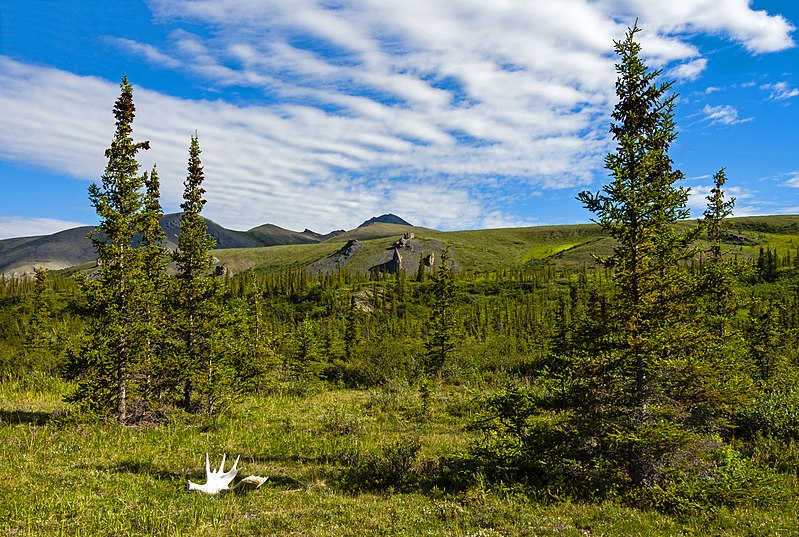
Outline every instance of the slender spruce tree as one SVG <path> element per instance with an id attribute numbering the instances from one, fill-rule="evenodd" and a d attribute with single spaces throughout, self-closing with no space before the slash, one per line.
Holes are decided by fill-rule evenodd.
<path id="1" fill-rule="evenodd" d="M 708 321 L 719 338 L 725 338 L 729 321 L 737 309 L 738 305 L 736 298 L 736 281 L 741 269 L 737 264 L 724 259 L 722 248 L 723 241 L 727 230 L 727 219 L 733 212 L 735 198 L 727 198 L 723 189 L 726 182 L 726 174 L 723 167 L 714 176 L 714 186 L 706 198 L 708 202 L 704 215 L 704 225 L 709 243 L 707 255 L 708 259 L 704 271 L 705 283 L 707 291 L 709 306 L 707 313 Z"/>
<path id="2" fill-rule="evenodd" d="M 345 319 L 344 338 L 344 356 L 347 363 L 352 361 L 359 342 L 359 331 L 360 329 L 355 295 L 353 294 L 350 299 Z"/>
<path id="3" fill-rule="evenodd" d="M 713 261 L 718 262 L 722 260 L 722 244 L 727 228 L 727 218 L 732 215 L 736 198 L 727 198 L 725 194 L 724 187 L 727 181 L 725 168 L 721 168 L 713 177 L 714 181 L 714 186 L 707 197 L 708 203 L 707 207 L 704 213 L 705 229 L 710 243 L 710 254 Z"/>
<path id="4" fill-rule="evenodd" d="M 585 497 L 600 497 L 608 491 L 630 489 L 638 500 L 659 496 L 658 501 L 675 501 L 683 492 L 704 494 L 723 471 L 716 462 L 720 443 L 735 408 L 740 406 L 750 385 L 736 360 L 728 360 L 716 338 L 711 337 L 698 302 L 702 295 L 701 281 L 688 268 L 696 250 L 692 245 L 704 226 L 680 223 L 688 217 L 687 190 L 677 185 L 683 174 L 674 169 L 668 151 L 676 136 L 673 114 L 674 100 L 669 83 L 658 83 L 659 71 L 650 71 L 641 60 L 637 24 L 614 46 L 619 57 L 616 91 L 619 100 L 614 109 L 611 130 L 617 148 L 605 158 L 612 180 L 599 193 L 581 192 L 578 198 L 615 243 L 613 254 L 600 260 L 612 275 L 612 284 L 590 293 L 584 311 L 577 316 L 573 338 L 557 348 L 558 353 L 539 373 L 534 386 L 512 385 L 487 400 L 486 440 L 474 452 L 488 462 L 486 474 L 497 480 L 517 479 Z M 679 483 L 691 483 L 680 491 Z"/>
<path id="5" fill-rule="evenodd" d="M 69 359 L 66 369 L 67 376 L 78 380 L 78 387 L 70 399 L 96 411 L 109 412 L 114 408 L 118 422 L 128 422 L 128 405 L 130 382 L 141 357 L 141 340 L 144 332 L 141 314 L 146 300 L 143 290 L 142 258 L 133 240 L 140 229 L 140 212 L 143 206 L 142 190 L 144 183 L 136 158 L 138 151 L 149 149 L 149 142 L 134 142 L 132 133 L 135 110 L 132 87 L 125 76 L 120 85 L 121 93 L 115 104 L 116 131 L 110 147 L 105 152 L 108 162 L 101 179 L 101 185 L 93 184 L 89 187 L 89 198 L 100 218 L 100 224 L 89 236 L 98 254 L 98 270 L 94 278 L 83 280 L 92 316 L 82 350 Z"/>
<path id="6" fill-rule="evenodd" d="M 690 215 L 687 208 L 688 190 L 677 185 L 684 175 L 673 167 L 669 149 L 676 136 L 673 110 L 676 94 L 669 95 L 671 83 L 657 83 L 660 72 L 649 70 L 640 58 L 641 45 L 636 41 L 637 24 L 614 47 L 618 55 L 616 93 L 619 100 L 614 109 L 610 131 L 618 146 L 604 161 L 613 179 L 600 193 L 581 192 L 578 197 L 585 207 L 596 215 L 596 221 L 616 242 L 613 255 L 601 261 L 612 270 L 617 290 L 614 324 L 616 338 L 611 347 L 599 352 L 603 366 L 599 372 L 605 379 L 604 389 L 595 391 L 600 399 L 592 402 L 593 410 L 612 409 L 599 420 L 614 429 L 615 443 L 626 462 L 629 479 L 636 485 L 655 484 L 661 459 L 690 440 L 691 436 L 673 416 L 690 413 L 688 401 L 679 402 L 675 384 L 689 357 L 692 333 L 687 320 L 695 284 L 679 264 L 694 254 L 688 247 L 699 231 L 682 232 L 676 224 Z"/>
<path id="7" fill-rule="evenodd" d="M 34 269 L 34 284 L 32 300 L 27 325 L 24 331 L 23 346 L 25 350 L 27 366 L 31 369 L 40 369 L 51 373 L 53 360 L 51 356 L 56 337 L 53 319 L 53 310 L 48 282 L 47 272 L 42 266 Z"/>
<path id="8" fill-rule="evenodd" d="M 174 372 L 168 367 L 166 345 L 169 289 L 170 281 L 167 276 L 167 271 L 170 255 L 166 245 L 166 236 L 161 226 L 163 212 L 160 202 L 160 182 L 156 167 L 154 165 L 150 173 L 145 172 L 143 179 L 145 190 L 139 224 L 140 230 L 140 238 L 139 251 L 141 256 L 143 277 L 141 291 L 145 296 L 144 310 L 142 320 L 145 332 L 143 342 L 142 370 L 141 375 L 144 385 L 144 395 L 150 405 L 162 402 L 165 389 L 174 381 Z"/>
<path id="9" fill-rule="evenodd" d="M 210 274 L 213 261 L 210 251 L 215 245 L 215 239 L 208 234 L 207 224 L 201 215 L 205 203 L 203 183 L 204 179 L 198 136 L 194 134 L 191 139 L 189 150 L 188 175 L 184 183 L 184 189 L 178 246 L 173 257 L 177 267 L 175 305 L 177 329 L 181 342 L 179 361 L 183 387 L 182 404 L 187 411 L 195 410 L 192 401 L 196 391 L 200 395 L 202 411 L 212 412 L 215 383 L 216 358 L 213 337 L 217 330 L 220 314 L 217 293 L 218 287 Z"/>
<path id="10" fill-rule="evenodd" d="M 445 250 L 441 258 L 438 268 L 433 277 L 432 291 L 433 295 L 432 313 L 428 323 L 428 337 L 425 343 L 426 353 L 425 372 L 429 374 L 439 374 L 455 348 L 455 327 L 453 281 L 452 270 L 449 264 L 449 253 Z"/>

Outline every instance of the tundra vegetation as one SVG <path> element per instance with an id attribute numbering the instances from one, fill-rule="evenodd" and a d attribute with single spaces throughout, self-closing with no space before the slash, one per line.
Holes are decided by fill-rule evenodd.
<path id="1" fill-rule="evenodd" d="M 610 127 L 617 147 L 605 159 L 611 181 L 599 192 L 578 195 L 598 225 L 427 234 L 449 247 L 432 268 L 421 264 L 394 273 L 339 270 L 318 274 L 306 269 L 321 245 L 215 252 L 200 214 L 205 203 L 198 136 L 191 137 L 179 245 L 174 253 L 162 248 L 158 170 L 140 173 L 135 154 L 149 145 L 132 139 L 133 89 L 124 78 L 114 112 L 117 123 L 101 185 L 92 185 L 88 195 L 102 221 L 92 236 L 98 253 L 98 266 L 79 274 L 38 270 L 32 279 L 0 279 L 0 530 L 5 534 L 390 535 L 781 535 L 799 533 L 799 219 L 788 217 L 729 219 L 735 201 L 725 196 L 726 171 L 718 170 L 703 218 L 688 221 L 687 194 L 667 152 L 676 135 L 671 88 L 641 62 L 635 27 L 617 44 L 618 98 Z M 186 479 L 201 480 L 205 453 L 239 456 L 245 472 L 271 477 L 255 494 L 208 497 L 185 492 Z M 215 277 L 212 257 L 260 261 L 250 270 Z"/>

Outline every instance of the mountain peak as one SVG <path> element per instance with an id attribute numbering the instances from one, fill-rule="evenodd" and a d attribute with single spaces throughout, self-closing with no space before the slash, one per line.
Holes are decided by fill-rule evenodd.
<path id="1" fill-rule="evenodd" d="M 363 227 L 378 223 L 397 224 L 397 225 L 412 226 L 412 225 L 403 219 L 393 214 L 389 213 L 377 217 L 373 217 L 366 221 L 362 223 L 359 227 Z"/>

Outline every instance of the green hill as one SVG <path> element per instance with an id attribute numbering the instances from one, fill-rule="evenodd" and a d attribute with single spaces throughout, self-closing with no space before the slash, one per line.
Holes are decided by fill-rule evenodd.
<path id="1" fill-rule="evenodd" d="M 216 250 L 215 255 L 233 274 L 247 270 L 268 271 L 305 267 L 311 272 L 326 273 L 342 270 L 363 273 L 384 268 L 392 259 L 395 250 L 399 250 L 403 260 L 403 270 L 410 274 L 416 273 L 420 259 L 432 254 L 440 255 L 446 248 L 460 270 L 472 272 L 487 272 L 532 266 L 551 265 L 558 267 L 578 268 L 595 264 L 595 257 L 612 254 L 613 242 L 594 224 L 587 224 L 442 232 L 425 228 L 381 223 L 377 223 L 340 234 L 324 242 L 315 244 L 301 244 L 256 248 Z M 728 255 L 746 259 L 756 258 L 761 247 L 775 249 L 780 256 L 796 256 L 799 248 L 799 215 L 732 218 L 725 249 Z M 414 233 L 409 247 L 395 248 L 395 244 L 406 233 Z M 351 240 L 357 241 L 357 250 L 346 256 L 342 251 Z M 696 225 L 694 220 L 685 225 Z"/>
<path id="2" fill-rule="evenodd" d="M 352 230 L 320 235 L 311 231 L 295 232 L 267 224 L 245 232 L 229 230 L 209 221 L 209 232 L 217 241 L 216 258 L 232 275 L 249 270 L 272 271 L 303 268 L 311 272 L 326 274 L 341 270 L 362 273 L 378 270 L 392 272 L 396 270 L 395 252 L 399 255 L 402 271 L 415 275 L 421 261 L 439 259 L 446 249 L 459 270 L 471 272 L 487 272 L 545 265 L 578 268 L 595 264 L 595 257 L 612 254 L 613 243 L 595 224 L 588 224 L 457 231 L 446 232 L 373 219 Z M 56 270 L 91 264 L 95 258 L 94 249 L 86 237 L 91 228 L 84 227 L 45 236 L 0 240 L 0 272 L 8 276 L 29 273 L 35 265 Z M 731 256 L 746 259 L 758 257 L 760 247 L 776 250 L 779 256 L 799 257 L 799 214 L 730 218 L 725 251 Z M 175 247 L 179 223 L 178 215 L 166 215 L 162 222 L 170 246 Z M 396 243 L 407 234 L 413 235 L 399 248 Z M 355 247 L 345 251 L 349 241 L 355 241 Z M 695 220 L 682 225 L 695 225 Z"/>

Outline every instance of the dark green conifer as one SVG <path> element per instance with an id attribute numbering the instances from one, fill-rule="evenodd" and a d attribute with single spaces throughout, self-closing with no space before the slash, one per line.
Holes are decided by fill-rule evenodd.
<path id="1" fill-rule="evenodd" d="M 168 301 L 170 281 L 166 272 L 170 254 L 166 247 L 166 236 L 161 226 L 163 211 L 160 204 L 160 183 L 156 167 L 154 165 L 150 173 L 145 172 L 144 179 L 145 192 L 140 217 L 140 238 L 139 251 L 141 256 L 143 277 L 141 291 L 145 297 L 145 304 L 142 321 L 144 326 L 142 377 L 144 382 L 144 396 L 149 399 L 162 400 L 166 387 L 174 382 L 175 372 L 168 366 L 166 343 L 168 320 Z"/>
<path id="2" fill-rule="evenodd" d="M 432 312 L 428 324 L 428 337 L 425 343 L 426 353 L 425 369 L 427 374 L 436 374 L 440 372 L 455 348 L 455 320 L 453 282 L 452 270 L 450 266 L 448 250 L 443 253 L 437 272 L 433 275 L 432 291 L 433 297 Z"/>
<path id="3" fill-rule="evenodd" d="M 500 453 L 499 462 L 491 471 L 516 472 L 529 482 L 569 488 L 576 494 L 602 495 L 603 491 L 631 486 L 641 498 L 711 472 L 715 437 L 729 424 L 730 409 L 739 403 L 747 387 L 745 376 L 738 375 L 735 360 L 726 362 L 709 340 L 697 303 L 702 283 L 685 267 L 696 251 L 691 245 L 701 231 L 701 225 L 688 228 L 679 223 L 688 217 L 688 191 L 678 185 L 683 173 L 674 169 L 668 151 L 676 136 L 673 113 L 675 95 L 668 95 L 670 84 L 656 82 L 660 72 L 649 70 L 641 60 L 636 25 L 614 46 L 619 57 L 616 91 L 619 100 L 614 109 L 611 130 L 617 147 L 605 160 L 612 180 L 599 193 L 582 192 L 578 198 L 615 243 L 612 255 L 599 261 L 612 273 L 612 288 L 589 297 L 584 313 L 579 313 L 573 339 L 560 346 L 562 354 L 550 361 L 534 388 L 511 386 L 487 402 L 496 441 L 488 443 L 488 452 Z"/>
<path id="4" fill-rule="evenodd" d="M 673 112 L 676 95 L 668 95 L 671 83 L 656 83 L 661 72 L 649 70 L 640 58 L 641 47 L 635 39 L 639 29 L 635 27 L 614 47 L 620 58 L 616 91 L 619 101 L 614 109 L 611 132 L 617 144 L 616 151 L 606 156 L 606 166 L 613 179 L 600 193 L 581 192 L 578 198 L 597 218 L 597 223 L 617 242 L 612 256 L 602 260 L 605 266 L 612 269 L 618 292 L 613 317 L 615 341 L 597 357 L 605 364 L 597 373 L 606 379 L 603 389 L 594 391 L 595 400 L 586 399 L 594 412 L 603 409 L 597 419 L 612 430 L 617 453 L 626 460 L 629 479 L 636 485 L 654 484 L 658 478 L 660 459 L 689 442 L 692 435 L 681 422 L 693 420 L 690 403 L 685 396 L 694 392 L 690 387 L 677 385 L 697 379 L 681 378 L 690 368 L 692 330 L 687 315 L 691 310 L 691 291 L 694 285 L 679 263 L 693 255 L 687 247 L 696 236 L 696 232 L 681 232 L 676 223 L 689 217 L 687 189 L 675 185 L 684 177 L 681 171 L 673 169 L 668 151 L 676 136 Z"/>
<path id="5" fill-rule="evenodd" d="M 41 266 L 34 269 L 34 284 L 32 302 L 27 324 L 24 331 L 23 346 L 27 355 L 27 364 L 29 368 L 41 369 L 50 372 L 53 361 L 51 356 L 56 337 L 56 333 L 53 324 L 53 309 L 51 304 L 50 291 L 48 283 L 47 271 Z"/>
<path id="6" fill-rule="evenodd" d="M 178 246 L 173 256 L 177 268 L 175 296 L 175 319 L 181 344 L 179 352 L 183 391 L 183 407 L 187 410 L 193 410 L 192 401 L 197 390 L 202 397 L 202 409 L 211 413 L 214 396 L 219 387 L 216 376 L 218 358 L 214 344 L 214 334 L 218 331 L 221 314 L 218 301 L 218 287 L 210 274 L 213 262 L 210 251 L 215 245 L 215 239 L 208 234 L 207 224 L 200 214 L 205 204 L 203 183 L 204 179 L 198 138 L 195 134 L 191 139 L 189 150 L 188 175 L 184 183 L 184 189 Z"/>
<path id="7" fill-rule="evenodd" d="M 149 142 L 133 142 L 132 125 L 135 115 L 132 86 L 123 76 L 120 95 L 115 104 L 116 131 L 110 147 L 105 152 L 108 162 L 100 185 L 92 184 L 89 188 L 89 197 L 100 218 L 100 225 L 89 235 L 99 256 L 97 275 L 84 283 L 93 317 L 88 329 L 84 348 L 69 361 L 66 370 L 69 377 L 78 380 L 79 387 L 70 399 L 96 411 L 105 412 L 115 411 L 117 420 L 125 423 L 128 419 L 128 404 L 130 381 L 141 357 L 141 342 L 143 334 L 142 314 L 144 307 L 142 260 L 134 242 L 135 235 L 140 229 L 140 212 L 143 206 L 142 190 L 144 183 L 136 157 L 140 150 L 149 149 Z"/>
<path id="8" fill-rule="evenodd" d="M 346 314 L 344 336 L 344 351 L 345 360 L 349 362 L 352 361 L 356 347 L 359 341 L 358 330 L 359 330 L 357 308 L 355 295 L 351 295 L 350 300 L 349 307 Z"/>
<path id="9" fill-rule="evenodd" d="M 709 259 L 704 271 L 705 285 L 707 289 L 709 305 L 707 313 L 707 320 L 717 335 L 723 339 L 727 333 L 727 326 L 737 307 L 736 294 L 735 290 L 737 277 L 741 270 L 735 263 L 724 259 L 722 252 L 722 243 L 727 231 L 727 219 L 732 213 L 734 206 L 735 198 L 726 199 L 723 188 L 726 182 L 726 171 L 722 168 L 714 177 L 714 185 L 709 196 L 707 196 L 708 204 L 704 214 L 704 225 L 710 244 L 708 254 Z"/>

